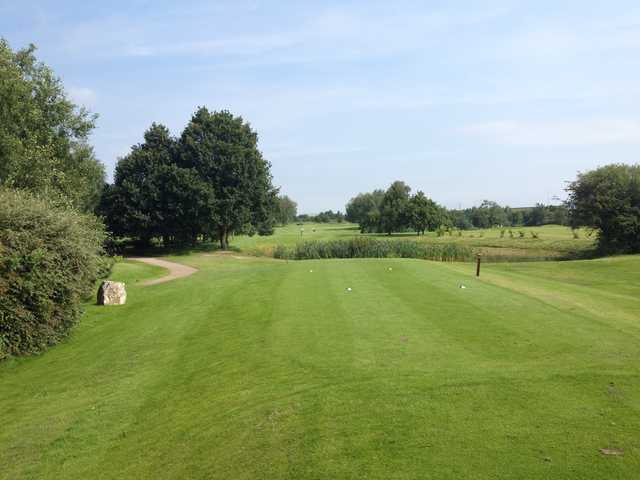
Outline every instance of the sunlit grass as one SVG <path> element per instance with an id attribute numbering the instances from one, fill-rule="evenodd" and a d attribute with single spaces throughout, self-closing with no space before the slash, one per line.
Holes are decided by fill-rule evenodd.
<path id="1" fill-rule="evenodd" d="M 569 479 L 636 478 L 640 462 L 640 256 L 583 261 L 485 265 L 478 280 L 471 264 L 445 264 L 419 260 L 373 259 L 284 262 L 271 259 L 198 254 L 176 258 L 201 270 L 191 277 L 152 287 L 140 287 L 140 281 L 162 272 L 134 262 L 117 264 L 113 277 L 128 282 L 128 305 L 108 308 L 92 305 L 71 338 L 43 355 L 0 363 L 0 479 L 150 478 L 306 478 Z M 601 454 L 599 448 L 617 448 L 625 453 L 615 458 Z"/>

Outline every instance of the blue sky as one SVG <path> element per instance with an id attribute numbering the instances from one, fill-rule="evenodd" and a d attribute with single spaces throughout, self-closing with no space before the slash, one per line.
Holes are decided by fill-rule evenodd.
<path id="1" fill-rule="evenodd" d="M 61 76 L 72 98 L 101 115 L 91 140 L 109 172 L 154 120 L 168 126 L 177 136 L 199 104 L 240 114 L 259 132 L 261 150 L 272 163 L 275 184 L 297 201 L 301 212 L 341 209 L 351 196 L 401 179 L 448 207 L 471 206 L 487 198 L 516 207 L 564 196 L 564 184 L 579 172 L 612 162 L 637 163 L 640 141 L 640 1 L 426 1 L 264 2 L 254 1 L 182 2 L 144 1 L 108 2 L 0 1 L 0 33 L 16 48 L 35 42 L 41 58 Z"/>

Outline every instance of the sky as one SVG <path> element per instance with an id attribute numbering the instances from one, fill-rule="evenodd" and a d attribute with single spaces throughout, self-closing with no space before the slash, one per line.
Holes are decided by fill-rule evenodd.
<path id="1" fill-rule="evenodd" d="M 128 153 L 152 122 L 162 123 L 178 136 L 199 105 L 214 110 L 226 109 L 246 119 L 259 134 L 259 147 L 272 166 L 274 184 L 298 203 L 300 213 L 316 213 L 326 209 L 341 210 L 352 196 L 402 180 L 449 208 L 468 207 L 487 199 L 515 207 L 566 198 L 565 187 L 578 173 L 609 163 L 637 163 L 640 159 L 640 4 L 637 0 L 425 1 L 213 1 L 191 2 L 139 1 L 62 1 L 0 0 L 0 33 L 15 49 L 35 43 L 38 57 L 55 70 L 73 100 L 100 115 L 91 141 L 110 178 L 118 158 Z"/>

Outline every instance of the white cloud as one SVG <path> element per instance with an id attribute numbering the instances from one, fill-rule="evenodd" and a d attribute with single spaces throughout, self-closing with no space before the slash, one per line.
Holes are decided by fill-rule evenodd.
<path id="1" fill-rule="evenodd" d="M 69 87 L 68 92 L 69 96 L 74 103 L 88 107 L 92 107 L 95 103 L 97 97 L 96 93 L 92 89 L 85 87 Z"/>
<path id="2" fill-rule="evenodd" d="M 628 119 L 595 119 L 591 120 L 582 120 L 538 123 L 532 122 L 496 121 L 468 125 L 462 129 L 463 133 L 493 143 L 511 145 L 536 146 L 581 146 L 615 144 L 640 144 L 640 121 Z"/>
<path id="3" fill-rule="evenodd" d="M 328 61 L 341 61 L 409 51 L 421 51 L 431 42 L 440 43 L 442 35 L 477 24 L 490 21 L 507 12 L 505 8 L 491 9 L 486 7 L 461 13 L 457 11 L 437 11 L 420 14 L 408 6 L 384 4 L 369 4 L 365 7 L 338 7 L 308 10 L 293 22 L 264 22 L 252 28 L 248 18 L 248 30 L 251 34 L 239 33 L 225 25 L 213 30 L 194 28 L 185 30 L 179 27 L 186 21 L 188 26 L 196 19 L 188 16 L 168 23 L 164 20 L 144 24 L 121 18 L 109 18 L 77 26 L 72 34 L 68 34 L 67 44 L 76 47 L 80 38 L 99 29 L 102 38 L 113 40 L 104 46 L 115 55 L 134 56 L 161 56 L 216 55 L 250 57 L 261 63 L 302 63 Z"/>

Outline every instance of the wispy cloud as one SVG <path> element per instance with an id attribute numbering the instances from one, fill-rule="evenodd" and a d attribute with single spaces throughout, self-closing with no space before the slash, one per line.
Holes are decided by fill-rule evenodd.
<path id="1" fill-rule="evenodd" d="M 225 24 L 217 24 L 215 15 L 205 24 L 197 24 L 202 20 L 191 15 L 188 8 L 175 18 L 159 17 L 142 22 L 121 15 L 91 20 L 74 26 L 64 33 L 65 48 L 78 52 L 84 49 L 93 53 L 140 57 L 179 56 L 199 56 L 254 57 L 260 62 L 287 63 L 349 60 L 423 49 L 432 42 L 440 43 L 444 34 L 492 20 L 506 13 L 506 8 L 469 8 L 464 11 L 445 10 L 423 13 L 411 8 L 385 3 L 369 2 L 365 5 L 337 6 L 321 8 L 308 8 L 293 21 L 284 22 L 278 21 L 262 22 L 259 12 L 252 17 L 245 12 L 243 21 L 247 22 L 247 30 L 238 31 Z"/>
<path id="2" fill-rule="evenodd" d="M 463 133 L 487 142 L 500 144 L 530 146 L 583 146 L 613 144 L 640 144 L 640 121 L 628 119 L 596 119 L 592 120 L 579 120 L 558 122 L 556 121 L 541 123 L 506 121 L 495 121 L 470 125 L 463 128 Z"/>

